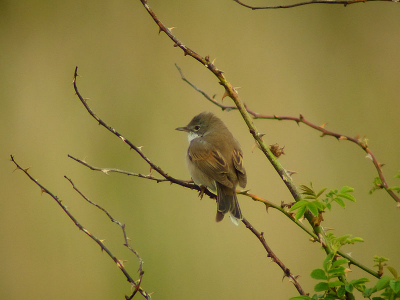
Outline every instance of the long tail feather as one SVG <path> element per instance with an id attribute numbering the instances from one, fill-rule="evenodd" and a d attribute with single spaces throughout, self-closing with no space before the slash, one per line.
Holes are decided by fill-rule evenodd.
<path id="1" fill-rule="evenodd" d="M 223 219 L 225 214 L 230 213 L 231 221 L 236 225 L 238 225 L 238 221 L 243 219 L 240 207 L 236 195 L 235 190 L 227 187 L 218 183 L 217 184 L 217 212 L 216 221 L 219 222 Z"/>

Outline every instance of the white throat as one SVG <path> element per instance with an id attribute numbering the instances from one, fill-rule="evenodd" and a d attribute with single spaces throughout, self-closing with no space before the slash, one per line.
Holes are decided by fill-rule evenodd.
<path id="1" fill-rule="evenodd" d="M 201 136 L 194 132 L 189 132 L 188 135 L 188 139 L 189 143 L 196 138 L 200 137 Z"/>

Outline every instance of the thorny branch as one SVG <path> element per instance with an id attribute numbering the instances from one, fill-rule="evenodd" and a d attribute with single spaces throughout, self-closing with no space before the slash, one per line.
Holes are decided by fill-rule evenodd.
<path id="1" fill-rule="evenodd" d="M 237 0 L 232 0 L 235 2 L 247 8 L 254 10 L 271 9 L 290 8 L 311 4 L 337 4 L 346 6 L 351 4 L 358 3 L 362 3 L 376 1 L 395 2 L 399 2 L 396 0 L 315 0 L 302 2 L 298 2 L 293 4 L 284 5 L 270 6 L 253 6 L 246 4 L 241 1 Z"/>
<path id="2" fill-rule="evenodd" d="M 104 212 L 111 221 L 121 227 L 124 237 L 125 242 L 124 246 L 126 246 L 130 251 L 134 253 L 134 254 L 137 258 L 139 262 L 139 273 L 143 273 L 143 261 L 137 252 L 130 246 L 126 232 L 125 228 L 125 224 L 120 223 L 120 222 L 112 217 L 108 211 L 99 205 L 93 202 L 84 195 L 75 185 L 71 179 L 66 176 L 64 176 L 71 184 L 74 190 L 83 198 L 88 202 Z"/>
<path id="3" fill-rule="evenodd" d="M 57 196 L 56 196 L 49 190 L 41 184 L 28 173 L 28 169 L 24 169 L 17 163 L 11 154 L 11 161 L 15 164 L 17 168 L 25 173 L 29 178 L 32 181 L 38 186 L 39 186 L 42 192 L 47 194 L 54 199 L 57 203 L 74 223 L 76 226 L 93 240 L 100 246 L 102 250 L 106 252 L 110 258 L 114 260 L 118 267 L 123 273 L 127 279 L 135 289 L 133 295 L 138 291 L 139 291 L 142 296 L 148 300 L 151 300 L 151 296 L 145 291 L 140 287 L 141 281 L 144 273 L 142 269 L 142 260 L 133 248 L 128 244 L 128 239 L 125 230 L 125 226 L 118 221 L 112 218 L 110 214 L 107 211 L 91 201 L 78 190 L 70 179 L 65 176 L 66 179 L 70 182 L 73 187 L 85 200 L 94 205 L 105 212 L 110 219 L 115 223 L 121 226 L 124 234 L 125 246 L 129 249 L 136 255 L 139 260 L 140 264 L 139 271 L 139 280 L 136 282 L 129 274 L 125 268 L 121 260 L 114 256 L 114 254 L 106 247 L 102 241 L 92 234 L 85 228 L 80 223 L 72 214 L 68 209 Z"/>
<path id="4" fill-rule="evenodd" d="M 130 176 L 134 176 L 136 177 L 143 178 L 155 181 L 158 183 L 161 182 L 171 182 L 167 179 L 163 178 L 157 178 L 150 174 L 146 175 L 138 173 L 135 173 L 123 170 L 112 168 L 99 168 L 88 164 L 85 160 L 81 160 L 70 155 L 68 155 L 68 157 L 89 168 L 92 170 L 97 171 L 103 172 L 104 174 L 109 175 L 109 173 L 118 173 Z M 189 181 L 186 182 L 190 183 Z"/>
<path id="5" fill-rule="evenodd" d="M 326 124 L 320 125 L 316 125 L 305 119 L 301 113 L 299 117 L 268 115 L 266 115 L 255 112 L 249 108 L 245 105 L 246 111 L 255 119 L 266 119 L 284 121 L 293 121 L 298 124 L 302 123 L 322 133 L 320 137 L 329 136 L 335 137 L 338 140 L 346 140 L 356 144 L 364 151 L 367 153 L 367 158 L 371 159 L 377 171 L 379 177 L 382 182 L 380 188 L 384 189 L 396 202 L 400 203 L 400 199 L 398 195 L 390 188 L 383 174 L 382 168 L 383 164 L 379 163 L 374 155 L 368 146 L 367 139 L 363 138 L 363 139 L 358 136 L 352 137 L 334 132 L 329 130 L 325 129 Z M 189 84 L 193 88 L 200 93 L 208 100 L 219 107 L 224 111 L 236 110 L 239 109 L 235 106 L 230 106 L 224 105 L 220 103 L 203 91 L 190 82 L 183 74 L 182 70 L 175 63 L 175 65 L 179 72 L 182 80 Z"/>
<path id="6" fill-rule="evenodd" d="M 268 254 L 267 256 L 282 269 L 284 273 L 284 277 L 288 277 L 290 281 L 294 284 L 298 291 L 300 295 L 305 295 L 304 291 L 302 290 L 300 285 L 298 285 L 297 280 L 298 276 L 294 276 L 290 271 L 283 263 L 273 252 L 266 242 L 265 237 L 264 239 L 264 234 L 262 231 L 261 233 L 254 228 L 244 217 L 242 221 L 246 226 L 246 228 L 247 228 L 257 237 L 264 247 Z"/>

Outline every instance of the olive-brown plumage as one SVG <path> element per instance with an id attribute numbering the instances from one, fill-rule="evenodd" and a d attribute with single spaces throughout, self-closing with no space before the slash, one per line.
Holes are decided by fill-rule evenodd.
<path id="1" fill-rule="evenodd" d="M 225 125 L 220 119 L 210 112 L 203 112 L 193 118 L 187 126 L 175 129 L 188 132 L 189 146 L 187 153 L 187 162 L 189 171 L 193 180 L 197 185 L 205 187 L 212 191 L 217 193 L 217 213 L 216 220 L 221 221 L 225 214 L 229 213 L 233 222 L 238 225 L 237 220 L 241 220 L 242 216 L 235 190 L 237 185 L 244 188 L 247 182 L 246 172 L 243 166 L 243 154 L 239 144 Z"/>

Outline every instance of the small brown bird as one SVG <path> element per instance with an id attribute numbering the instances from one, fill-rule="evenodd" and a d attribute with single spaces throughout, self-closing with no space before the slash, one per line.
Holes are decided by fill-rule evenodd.
<path id="1" fill-rule="evenodd" d="M 243 219 L 235 191 L 237 185 L 244 188 L 247 182 L 246 172 L 243 166 L 243 154 L 239 144 L 225 125 L 220 119 L 210 112 L 203 112 L 193 118 L 187 126 L 176 128 L 176 130 L 188 132 L 189 147 L 187 153 L 187 163 L 190 174 L 195 184 L 201 187 L 208 188 L 209 190 L 217 193 L 217 209 L 216 222 L 221 221 L 226 213 L 229 213 L 232 221 L 237 226 L 239 220 Z"/>

